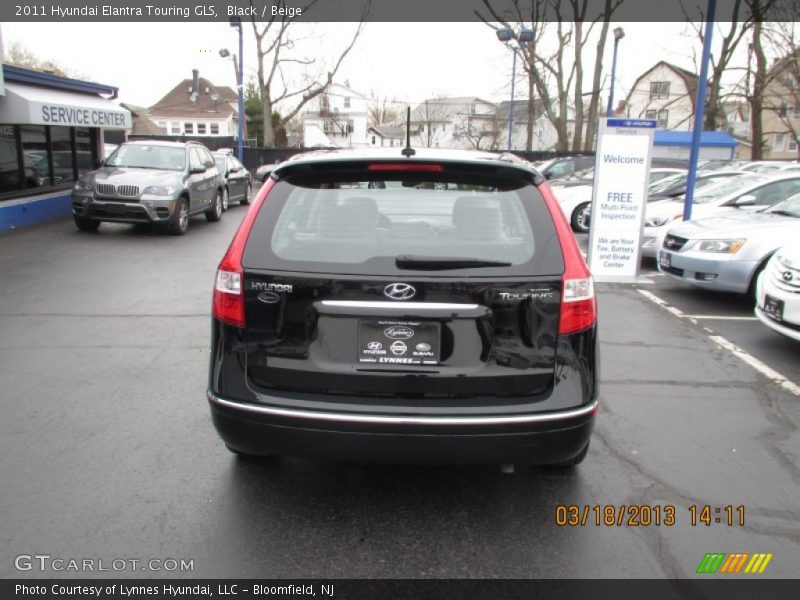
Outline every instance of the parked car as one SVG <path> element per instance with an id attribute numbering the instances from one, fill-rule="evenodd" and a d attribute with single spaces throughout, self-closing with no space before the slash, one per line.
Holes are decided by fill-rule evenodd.
<path id="1" fill-rule="evenodd" d="M 686 185 L 688 178 L 688 171 L 684 171 L 661 179 L 651 184 L 648 189 L 648 202 L 680 197 L 686 195 Z M 698 171 L 696 175 L 695 186 L 695 191 L 709 185 L 711 185 L 727 178 L 737 176 L 746 173 L 743 171 Z"/>
<path id="2" fill-rule="evenodd" d="M 563 188 L 553 181 L 552 189 L 560 207 L 570 221 L 572 227 L 575 232 L 584 233 L 588 232 L 593 188 L 591 183 L 586 185 L 581 185 Z M 651 168 L 649 178 L 651 183 L 668 176 L 683 172 L 683 170 L 675 168 Z"/>
<path id="3" fill-rule="evenodd" d="M 761 210 L 782 200 L 800 190 L 800 173 L 762 174 L 753 173 L 725 179 L 697 190 L 693 197 L 692 218 L 694 220 L 719 216 L 735 211 L 750 212 Z M 679 198 L 654 202 L 647 205 L 642 240 L 642 257 L 656 258 L 667 231 L 677 219 L 682 219 L 684 211 L 684 198 Z"/>
<path id="4" fill-rule="evenodd" d="M 171 234 L 180 235 L 186 233 L 191 215 L 204 213 L 208 221 L 215 222 L 221 220 L 224 182 L 211 154 L 205 146 L 196 142 L 131 141 L 120 145 L 104 162 L 101 168 L 82 175 L 74 185 L 72 193 L 73 216 L 76 226 L 83 231 L 96 231 L 102 221 L 133 223 L 152 223 L 164 226 Z"/>
<path id="5" fill-rule="evenodd" d="M 796 239 L 800 230 L 800 192 L 761 212 L 732 214 L 719 217 L 688 221 L 670 227 L 658 256 L 658 269 L 666 275 L 694 286 L 712 290 L 754 294 L 757 278 L 774 252 L 782 246 Z"/>
<path id="6" fill-rule="evenodd" d="M 557 179 L 569 177 L 574 173 L 594 166 L 595 160 L 595 156 L 572 156 L 554 159 L 550 162 L 543 165 L 540 169 L 540 173 L 547 179 Z"/>
<path id="7" fill-rule="evenodd" d="M 284 455 L 401 463 L 527 463 L 573 467 L 586 456 L 597 405 L 597 318 L 592 279 L 575 239 L 539 172 L 489 153 L 420 149 L 407 158 L 398 147 L 374 150 L 312 153 L 281 164 L 260 190 L 220 264 L 215 282 L 208 398 L 215 427 L 229 449 L 240 455 Z"/>
<path id="8" fill-rule="evenodd" d="M 255 179 L 263 184 L 268 179 L 272 172 L 280 163 L 276 162 L 271 164 L 265 164 L 258 167 L 255 174 Z"/>
<path id="9" fill-rule="evenodd" d="M 217 167 L 225 181 L 225 186 L 223 192 L 223 210 L 227 210 L 229 206 L 230 202 L 238 201 L 243 205 L 248 205 L 250 201 L 252 179 L 249 171 L 241 164 L 237 158 L 231 155 L 214 153 L 214 157 Z"/>
<path id="10" fill-rule="evenodd" d="M 787 337 L 800 341 L 800 244 L 796 240 L 778 250 L 772 257 L 765 268 L 758 277 L 756 291 L 757 304 L 754 313 L 765 325 Z M 796 215 L 800 218 L 800 210 Z"/>

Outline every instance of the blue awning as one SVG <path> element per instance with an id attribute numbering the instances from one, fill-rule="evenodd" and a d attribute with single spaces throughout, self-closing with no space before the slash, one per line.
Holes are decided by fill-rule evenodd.
<path id="1" fill-rule="evenodd" d="M 685 131 L 656 130 L 654 136 L 654 145 L 661 146 L 683 146 L 687 147 L 691 146 L 692 131 Z M 734 148 L 738 145 L 736 139 L 732 137 L 730 133 L 723 131 L 701 131 L 700 147 L 721 147 Z"/>

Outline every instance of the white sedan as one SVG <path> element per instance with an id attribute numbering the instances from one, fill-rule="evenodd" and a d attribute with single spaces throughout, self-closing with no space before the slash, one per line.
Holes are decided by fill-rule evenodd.
<path id="1" fill-rule="evenodd" d="M 589 232 L 589 218 L 591 210 L 592 193 L 593 189 L 591 184 L 566 187 L 553 183 L 550 187 L 563 212 L 571 224 L 574 231 L 582 233 Z M 649 182 L 651 184 L 664 178 L 679 173 L 684 173 L 686 169 L 670 168 L 651 168 Z"/>
<path id="2" fill-rule="evenodd" d="M 794 339 L 800 341 L 800 243 L 793 243 L 782 248 L 775 253 L 758 279 L 756 289 L 756 301 L 755 314 L 764 324 L 781 334 Z"/>
<path id="3" fill-rule="evenodd" d="M 761 210 L 784 199 L 800 190 L 800 173 L 785 172 L 777 174 L 748 174 L 730 178 L 697 190 L 693 198 L 692 220 L 714 217 L 735 211 L 754 211 Z M 646 208 L 642 242 L 642 257 L 656 258 L 658 251 L 669 228 L 675 221 L 683 217 L 684 198 L 649 203 Z"/>

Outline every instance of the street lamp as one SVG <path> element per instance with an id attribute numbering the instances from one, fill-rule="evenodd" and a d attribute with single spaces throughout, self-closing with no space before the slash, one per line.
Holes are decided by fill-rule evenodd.
<path id="1" fill-rule="evenodd" d="M 612 63 L 611 83 L 610 88 L 607 112 L 606 116 L 611 117 L 613 113 L 613 105 L 615 81 L 615 77 L 617 58 L 618 43 L 625 35 L 623 28 L 617 26 L 613 31 L 615 41 L 614 42 L 614 47 Z"/>
<path id="2" fill-rule="evenodd" d="M 514 97 L 515 75 L 517 51 L 520 50 L 533 41 L 534 31 L 528 28 L 523 28 L 517 37 L 517 46 L 510 44 L 515 38 L 514 32 L 510 28 L 504 27 L 496 30 L 497 39 L 512 49 L 513 53 L 511 91 L 511 99 L 509 107 L 508 151 L 512 150 L 513 117 L 514 113 Z M 532 102 L 531 97 L 527 101 Z"/>
<path id="3" fill-rule="evenodd" d="M 244 161 L 243 139 L 244 135 L 244 100 L 243 77 L 243 32 L 241 19 L 236 18 L 232 18 L 230 24 L 231 27 L 238 29 L 239 39 L 238 65 L 236 53 L 232 55 L 227 48 L 220 49 L 219 54 L 223 59 L 232 56 L 236 77 L 238 96 L 238 129 L 237 152 L 239 161 L 243 163 Z"/>

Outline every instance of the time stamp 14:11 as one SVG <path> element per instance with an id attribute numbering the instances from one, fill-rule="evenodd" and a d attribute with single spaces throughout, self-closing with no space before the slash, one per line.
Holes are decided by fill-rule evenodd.
<path id="1" fill-rule="evenodd" d="M 679 510 L 673 505 L 618 505 L 614 504 L 600 505 L 566 505 L 558 504 L 555 511 L 555 525 L 560 526 L 630 526 L 634 527 L 661 526 L 673 526 L 677 524 Z M 715 524 L 732 527 L 745 525 L 745 507 L 729 505 L 718 507 L 707 505 L 690 505 L 688 509 L 688 521 L 691 526 L 710 526 Z"/>

